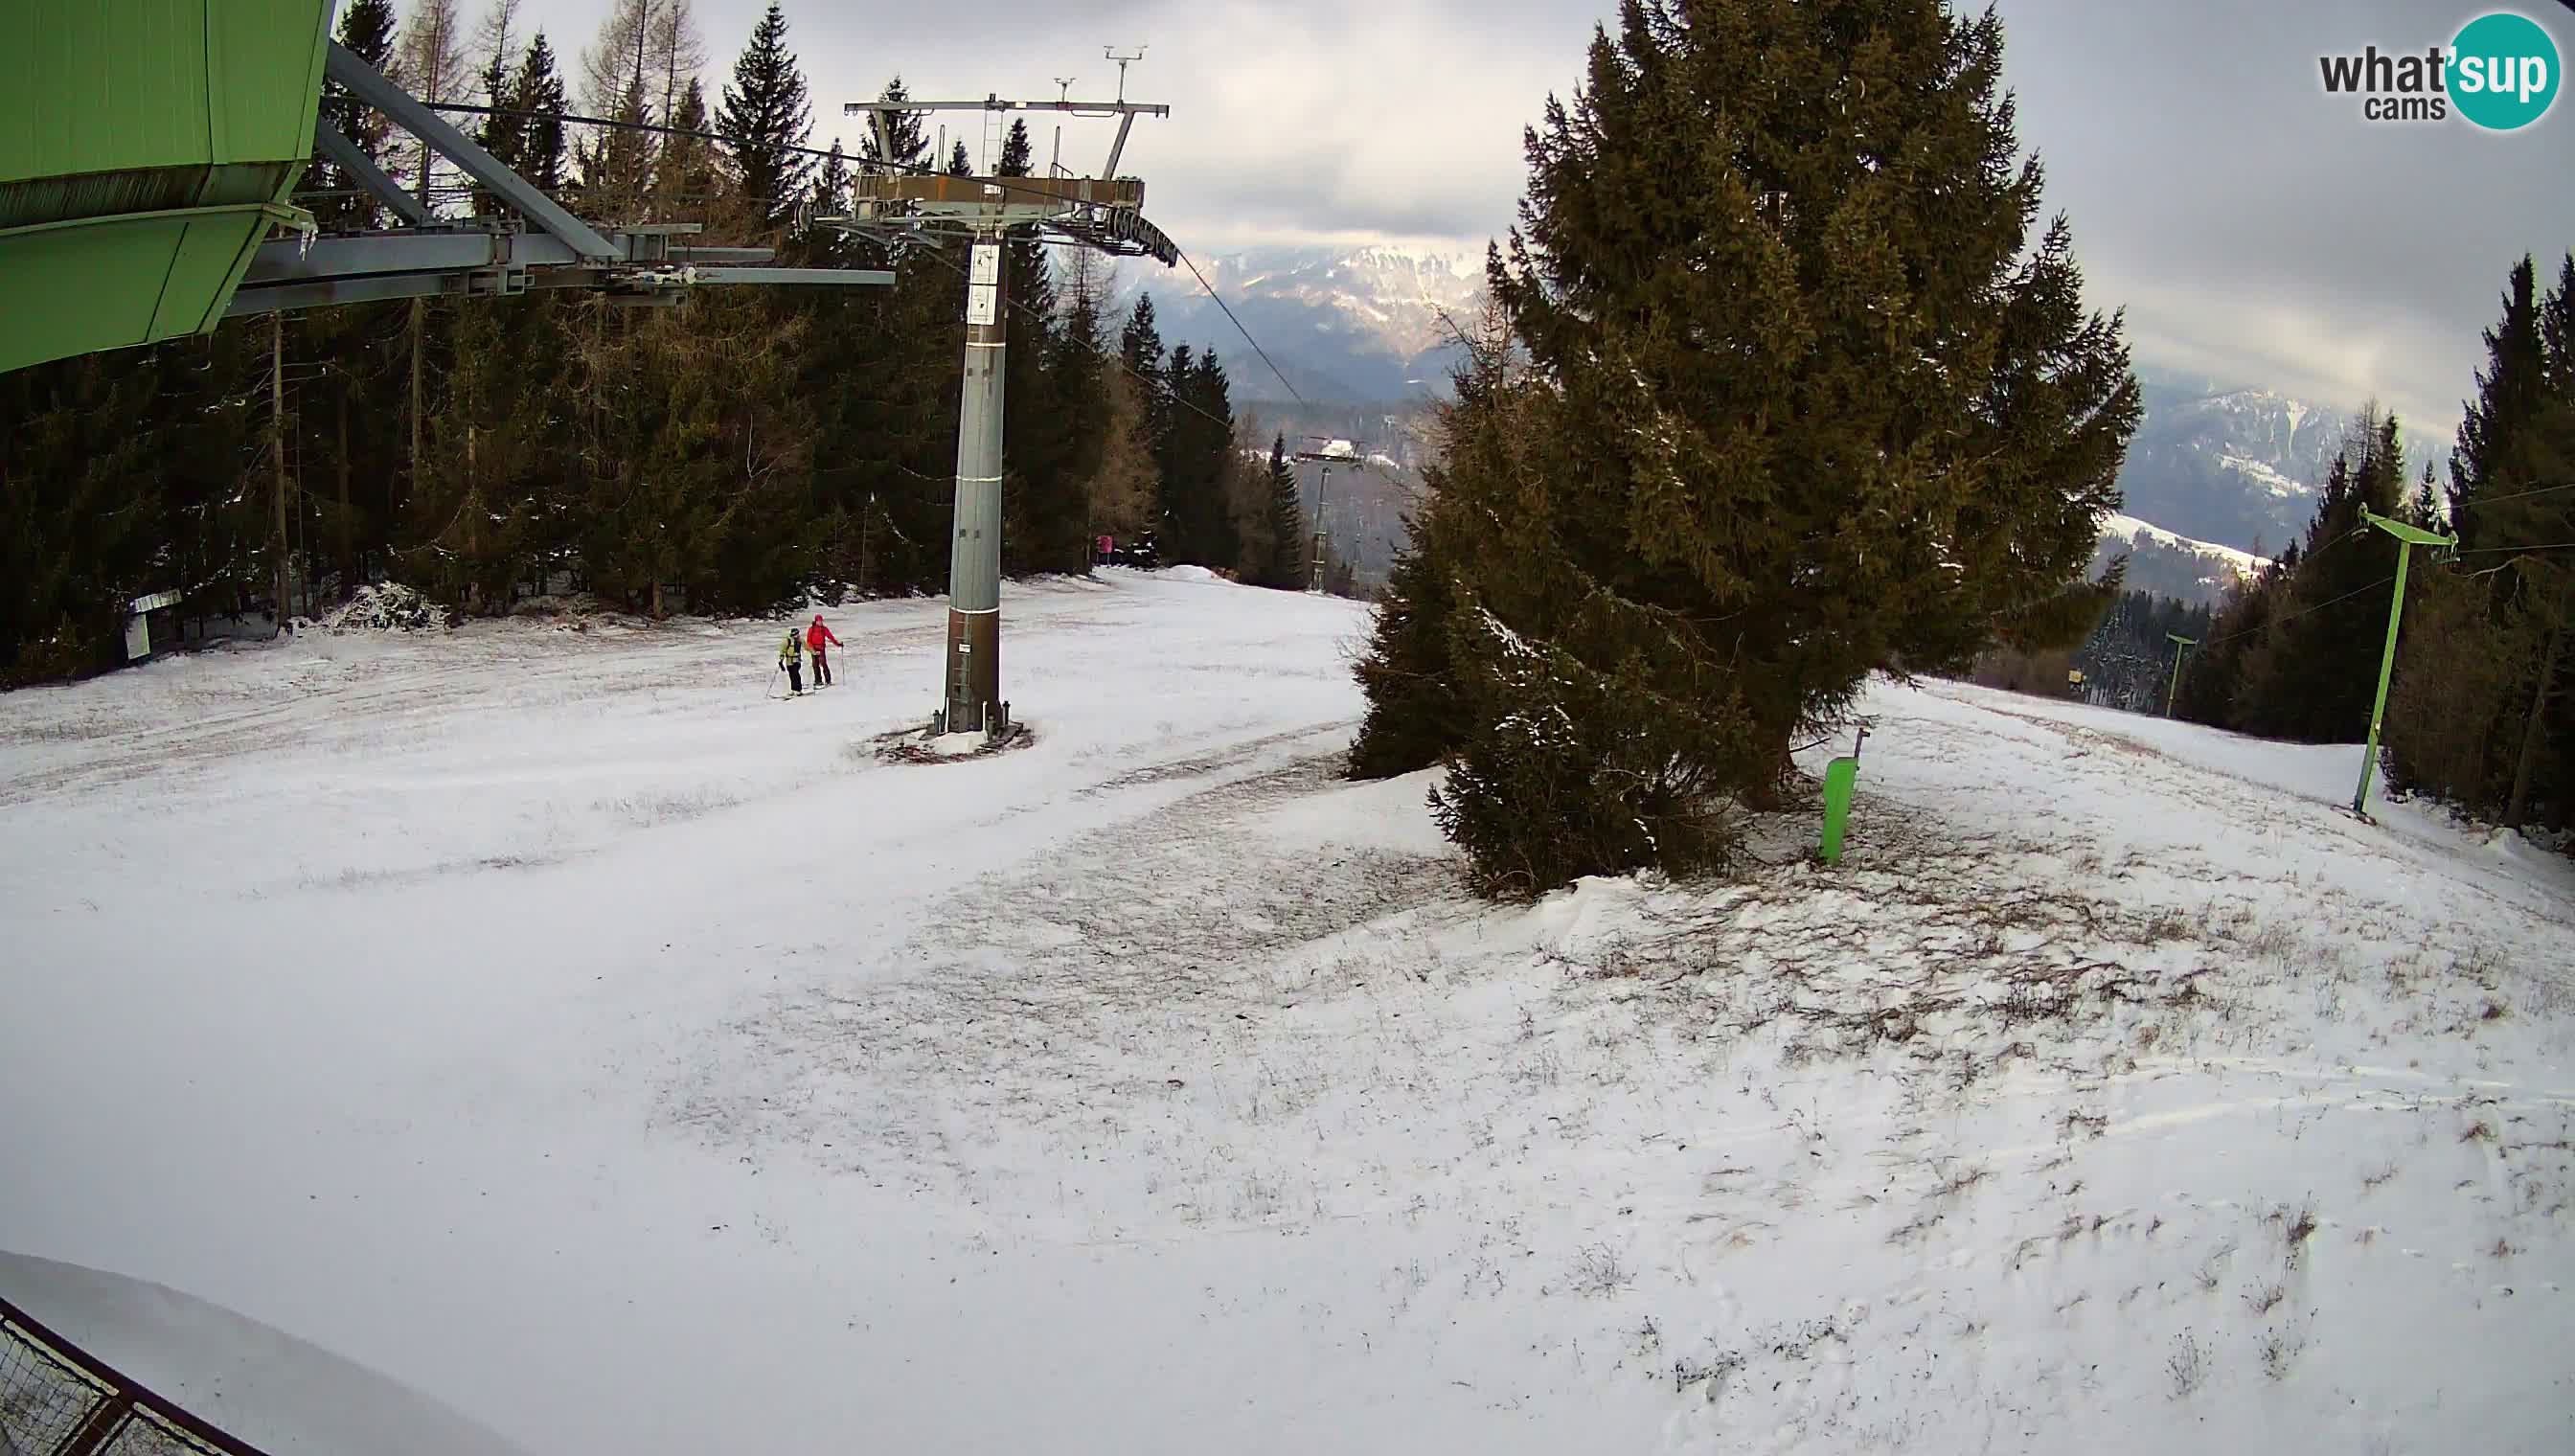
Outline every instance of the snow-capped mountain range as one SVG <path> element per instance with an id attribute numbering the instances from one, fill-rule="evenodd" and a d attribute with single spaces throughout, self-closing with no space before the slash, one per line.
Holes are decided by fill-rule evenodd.
<path id="1" fill-rule="evenodd" d="M 2187 538 L 2121 512 L 2103 518 L 2093 565 L 2095 573 L 2117 555 L 2128 557 L 2124 587 L 2189 602 L 2216 604 L 2239 578 L 2251 578 L 2269 563 L 2265 559 L 2233 548 Z"/>
<path id="2" fill-rule="evenodd" d="M 1475 253 L 1412 252 L 1396 248 L 1274 247 L 1219 254 L 1196 260 L 1200 271 L 1299 393 L 1311 404 L 1416 402 L 1445 396 L 1454 352 L 1446 343 L 1447 321 L 1470 324 L 1484 296 L 1483 259 Z M 2217 381 L 2141 369 L 2145 411 L 2119 478 L 2123 516 L 2206 552 L 2191 553 L 2211 563 L 2270 556 L 2303 535 L 2314 512 L 2317 489 L 2353 423 L 2350 411 Z M 1287 393 L 1191 272 L 1131 263 L 1121 268 L 1111 302 L 1121 312 L 1150 290 L 1166 343 L 1213 349 L 1228 363 L 1239 402 L 1284 401 Z M 2425 459 L 2445 460 L 2450 441 L 2409 433 L 2410 480 Z M 2159 554 L 2186 549 L 2158 541 Z"/>
<path id="3" fill-rule="evenodd" d="M 1449 359 L 1443 315 L 1465 327 L 1479 309 L 1485 283 L 1480 256 L 1409 252 L 1386 248 L 1258 248 L 1194 260 L 1209 283 L 1304 398 L 1317 402 L 1397 401 L 1445 394 Z M 1122 313 L 1139 293 L 1151 293 L 1166 344 L 1186 343 L 1230 361 L 1238 399 L 1285 399 L 1288 396 L 1190 271 L 1131 264 L 1122 267 L 1112 303 Z"/>
<path id="4" fill-rule="evenodd" d="M 2303 535 L 2314 511 L 2316 491 L 2351 426 L 2348 414 L 2262 390 L 2212 388 L 2207 382 L 2145 373 L 2141 375 L 2145 410 L 2119 477 L 2124 513 L 2188 538 L 2267 556 Z"/>

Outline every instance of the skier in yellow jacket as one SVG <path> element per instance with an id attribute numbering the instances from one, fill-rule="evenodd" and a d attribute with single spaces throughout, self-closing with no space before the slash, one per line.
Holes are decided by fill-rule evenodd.
<path id="1" fill-rule="evenodd" d="M 803 634 L 792 626 L 787 633 L 779 655 L 780 669 L 789 675 L 791 686 L 791 696 L 801 696 L 804 646 Z"/>

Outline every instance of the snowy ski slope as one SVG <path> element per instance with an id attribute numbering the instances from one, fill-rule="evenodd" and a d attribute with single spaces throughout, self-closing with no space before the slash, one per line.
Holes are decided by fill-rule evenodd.
<path id="1" fill-rule="evenodd" d="M 168 1285 L 385 1374 L 532 1451 L 1567 1452 L 2562 1451 L 2575 1443 L 2568 1221 L 2575 1197 L 2575 879 L 2565 861 L 2392 804 L 2376 828 L 2344 816 L 2359 749 L 2291 747 L 1949 685 L 1872 687 L 1855 824 L 1839 870 L 1799 863 L 1811 812 L 1756 827 L 1758 862 L 1724 885 L 1589 882 L 1520 911 L 1463 900 L 1415 779 L 1351 786 L 1331 776 L 1359 707 L 1345 664 L 1365 625 L 1352 604 L 1127 572 L 1006 593 L 1005 684 L 1036 744 L 983 760 L 893 766 L 865 741 L 925 715 L 938 677 L 939 603 L 835 611 L 843 686 L 793 705 L 764 700 L 780 624 L 479 625 L 449 637 L 309 637 L 0 698 L 0 914 L 10 927 L 0 1028 L 0 1249 Z M 268 1436 L 292 1435 L 292 1402 L 254 1402 Z"/>

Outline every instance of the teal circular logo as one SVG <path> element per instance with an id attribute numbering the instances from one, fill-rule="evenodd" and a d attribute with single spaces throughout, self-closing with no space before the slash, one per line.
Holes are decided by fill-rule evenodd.
<path id="1" fill-rule="evenodd" d="M 2560 86 L 2560 57 L 2553 38 L 2538 23 L 2520 14 L 2497 12 L 2478 17 L 2460 30 L 2451 45 L 2447 87 L 2458 113 L 2477 127 L 2509 132 L 2532 124 L 2548 111 Z"/>

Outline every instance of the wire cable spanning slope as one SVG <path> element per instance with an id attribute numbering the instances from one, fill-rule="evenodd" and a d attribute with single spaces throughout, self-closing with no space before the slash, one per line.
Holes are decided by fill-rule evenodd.
<path id="1" fill-rule="evenodd" d="M 1308 404 L 1285 374 L 1253 337 L 1231 308 L 1186 253 L 1175 245 L 1176 253 L 1212 299 L 1225 314 L 1282 384 L 1300 405 Z"/>

